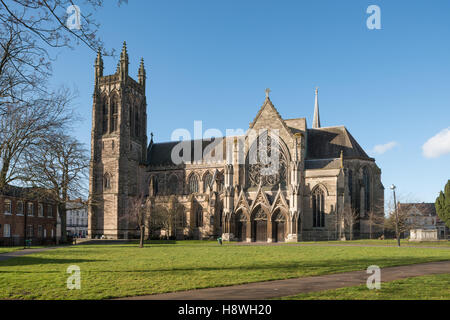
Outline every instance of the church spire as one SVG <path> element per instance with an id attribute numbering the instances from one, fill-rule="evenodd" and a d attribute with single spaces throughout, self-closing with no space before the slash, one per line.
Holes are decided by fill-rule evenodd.
<path id="1" fill-rule="evenodd" d="M 314 115 L 312 128 L 314 128 L 316 129 L 321 127 L 320 120 L 319 110 L 318 95 L 318 89 L 316 86 L 315 93 L 315 100 Z"/>

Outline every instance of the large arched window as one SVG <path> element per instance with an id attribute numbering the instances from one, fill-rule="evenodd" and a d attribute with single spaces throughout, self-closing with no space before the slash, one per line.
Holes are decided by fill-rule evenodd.
<path id="1" fill-rule="evenodd" d="M 111 100 L 111 125 L 110 132 L 114 132 L 117 131 L 118 127 L 118 101 L 117 97 L 113 97 Z"/>
<path id="2" fill-rule="evenodd" d="M 210 172 L 207 172 L 204 177 L 203 182 L 203 188 L 204 192 L 206 192 L 208 191 L 208 187 L 212 186 L 212 176 Z"/>
<path id="3" fill-rule="evenodd" d="M 134 134 L 134 128 L 133 123 L 134 125 L 133 112 L 133 106 L 130 106 L 129 111 L 129 119 L 130 135 L 133 136 Z"/>
<path id="4" fill-rule="evenodd" d="M 287 156 L 283 151 L 280 139 L 277 135 L 265 131 L 254 140 L 251 145 L 246 159 L 247 169 L 247 182 L 250 187 L 257 187 L 260 183 L 264 186 L 276 186 L 280 184 L 285 185 L 287 178 Z"/>
<path id="5" fill-rule="evenodd" d="M 313 191 L 312 198 L 312 204 L 313 222 L 313 226 L 314 228 L 318 228 L 325 227 L 325 216 L 324 212 L 325 204 L 325 199 L 323 190 L 321 188 L 317 188 Z"/>
<path id="6" fill-rule="evenodd" d="M 139 137 L 140 133 L 139 118 L 139 114 L 137 110 L 136 109 L 135 116 L 135 136 L 138 137 Z"/>
<path id="7" fill-rule="evenodd" d="M 168 184 L 168 188 L 169 194 L 174 195 L 178 193 L 178 187 L 179 183 L 178 178 L 176 175 L 172 175 L 169 179 Z"/>
<path id="8" fill-rule="evenodd" d="M 216 180 L 217 186 L 217 190 L 218 192 L 222 192 L 224 187 L 224 177 L 223 173 L 219 172 L 217 175 Z"/>
<path id="9" fill-rule="evenodd" d="M 189 179 L 188 186 L 189 184 L 189 193 L 198 193 L 199 191 L 199 187 L 198 178 L 196 174 L 192 174 Z"/>
<path id="10" fill-rule="evenodd" d="M 203 225 L 203 209 L 201 205 L 197 205 L 196 210 L 196 215 L 195 213 L 196 219 L 196 227 L 202 227 Z"/>
<path id="11" fill-rule="evenodd" d="M 102 99 L 102 115 L 103 119 L 102 126 L 102 133 L 104 134 L 108 132 L 108 123 L 109 118 L 108 114 L 109 114 L 108 108 L 107 99 L 108 98 L 104 97 Z"/>
<path id="12" fill-rule="evenodd" d="M 158 180 L 157 176 L 153 176 L 150 178 L 149 189 L 149 194 L 152 196 L 156 196 L 158 193 Z"/>
<path id="13" fill-rule="evenodd" d="M 367 167 L 364 167 L 363 172 L 363 176 L 364 196 L 364 205 L 365 213 L 367 214 L 371 209 L 371 203 L 370 199 L 371 195 L 371 190 L 370 185 L 371 187 L 370 180 L 370 175 L 369 171 Z"/>
<path id="14" fill-rule="evenodd" d="M 353 208 L 353 178 L 353 174 L 352 170 L 349 170 L 348 173 L 348 186 L 350 202 L 351 207 Z"/>

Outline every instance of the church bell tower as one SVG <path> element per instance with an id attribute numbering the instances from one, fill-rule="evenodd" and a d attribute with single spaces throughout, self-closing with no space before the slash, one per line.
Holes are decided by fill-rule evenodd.
<path id="1" fill-rule="evenodd" d="M 146 162 L 147 136 L 147 122 L 145 86 L 146 82 L 146 74 L 143 59 L 141 62 L 138 73 L 138 82 L 131 78 L 128 73 L 129 62 L 126 43 L 124 42 L 117 69 L 115 74 L 103 76 L 103 60 L 100 50 L 95 61 L 95 85 L 93 97 L 90 174 L 89 183 L 89 228 L 88 233 L 91 238 L 104 236 L 111 239 L 126 239 L 135 228 L 129 226 L 126 210 L 130 198 L 139 194 L 139 171 Z"/>

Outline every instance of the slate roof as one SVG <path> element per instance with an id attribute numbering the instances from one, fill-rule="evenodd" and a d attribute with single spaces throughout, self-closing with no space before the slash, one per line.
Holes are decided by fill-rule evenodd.
<path id="1" fill-rule="evenodd" d="M 305 169 L 340 169 L 340 159 L 313 159 L 311 160 L 305 160 Z"/>
<path id="2" fill-rule="evenodd" d="M 43 194 L 45 190 L 46 189 L 42 189 L 30 187 L 22 187 L 10 185 L 6 185 L 4 189 L 0 191 L 0 195 L 17 198 L 22 198 L 30 200 L 47 200 L 48 202 L 48 199 L 43 199 Z"/>
<path id="3" fill-rule="evenodd" d="M 156 143 L 150 144 L 147 153 L 147 164 L 151 166 L 175 166 L 171 158 L 172 150 L 180 141 L 172 141 L 174 142 Z M 204 151 L 207 146 L 216 141 L 214 140 L 189 140 L 184 142 L 190 143 L 191 149 L 191 162 L 200 161 L 202 157 Z M 202 150 L 201 154 L 194 153 L 195 143 L 200 141 L 202 145 Z M 223 160 L 226 156 L 226 139 L 224 139 L 223 148 Z M 217 139 L 223 139 L 222 137 Z M 182 154 L 179 155 L 182 156 Z"/>
<path id="4" fill-rule="evenodd" d="M 435 205 L 434 203 L 399 203 L 398 206 L 398 210 L 401 210 L 408 211 L 414 207 L 415 207 L 425 216 L 435 216 L 437 215 Z"/>
<path id="5" fill-rule="evenodd" d="M 314 129 L 307 129 L 307 152 L 305 164 L 305 169 L 336 169 L 340 168 L 340 155 L 343 150 L 344 159 L 363 159 L 372 160 L 354 138 L 344 126 L 337 126 L 335 127 L 329 127 Z M 147 151 L 147 164 L 151 166 L 175 166 L 171 158 L 172 149 L 180 142 L 175 141 L 174 142 L 156 143 L 151 143 Z M 292 133 L 300 132 L 299 127 L 306 126 L 306 121 L 303 117 L 296 119 L 289 119 L 285 121 Z M 191 146 L 191 162 L 197 161 L 201 160 L 201 155 L 194 154 L 194 145 L 193 141 L 202 141 L 202 154 L 206 147 L 214 141 L 206 140 L 190 140 Z M 225 160 L 226 155 L 226 139 L 225 139 L 223 155 Z"/>
<path id="6" fill-rule="evenodd" d="M 307 151 L 306 160 L 319 159 L 325 159 L 340 158 L 341 149 L 343 152 L 344 159 L 355 158 L 362 159 L 375 160 L 370 158 L 349 132 L 344 126 L 338 126 L 336 127 L 330 127 L 314 129 L 307 129 Z"/>

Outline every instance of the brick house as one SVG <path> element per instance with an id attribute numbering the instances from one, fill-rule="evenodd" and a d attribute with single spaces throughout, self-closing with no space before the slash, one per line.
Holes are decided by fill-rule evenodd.
<path id="1" fill-rule="evenodd" d="M 12 186 L 8 186 L 2 191 L 0 191 L 0 246 L 15 245 L 23 245 L 25 228 L 26 222 L 26 233 L 27 239 L 31 239 L 33 244 L 39 245 L 42 244 L 50 244 L 55 242 L 56 232 L 56 228 L 57 206 L 37 192 L 37 189 Z"/>

